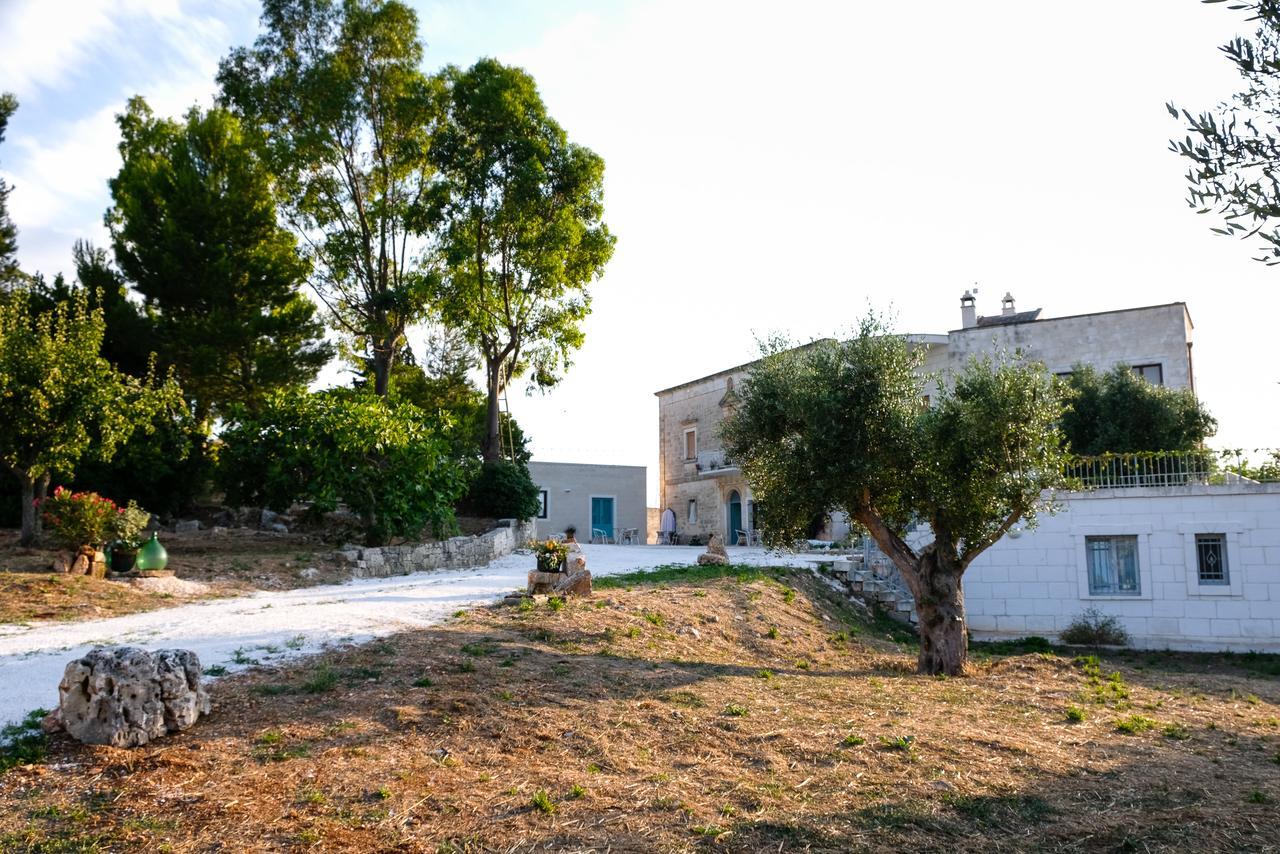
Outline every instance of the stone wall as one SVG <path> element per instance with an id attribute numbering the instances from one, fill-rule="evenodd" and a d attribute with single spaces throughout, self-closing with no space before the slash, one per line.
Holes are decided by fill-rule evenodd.
<path id="1" fill-rule="evenodd" d="M 499 527 L 479 536 L 460 536 L 437 542 L 376 547 L 348 546 L 334 553 L 339 562 L 348 566 L 354 578 L 370 578 L 395 576 L 436 569 L 454 569 L 482 565 L 511 553 L 536 536 L 536 527 L 533 520 L 522 522 L 510 520 L 499 520 Z"/>

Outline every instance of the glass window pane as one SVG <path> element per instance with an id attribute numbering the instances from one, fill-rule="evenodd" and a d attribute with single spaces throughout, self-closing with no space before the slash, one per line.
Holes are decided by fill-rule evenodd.
<path id="1" fill-rule="evenodd" d="M 1229 584 L 1225 535 L 1219 534 L 1197 534 L 1196 539 L 1197 567 L 1200 584 Z"/>

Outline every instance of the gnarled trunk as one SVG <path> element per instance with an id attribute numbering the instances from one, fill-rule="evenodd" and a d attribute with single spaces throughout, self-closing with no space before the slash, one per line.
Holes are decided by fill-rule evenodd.
<path id="1" fill-rule="evenodd" d="M 967 629 L 960 572 L 946 565 L 946 560 L 939 560 L 938 552 L 931 550 L 922 555 L 917 565 L 917 583 L 916 606 L 921 645 L 918 660 L 918 672 L 925 674 L 961 675 L 967 660 Z"/>

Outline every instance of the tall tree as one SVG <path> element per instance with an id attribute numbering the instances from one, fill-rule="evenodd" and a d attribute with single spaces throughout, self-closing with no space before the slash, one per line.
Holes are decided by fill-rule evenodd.
<path id="1" fill-rule="evenodd" d="M 127 285 L 119 271 L 112 265 L 106 251 L 86 241 L 78 240 L 73 247 L 73 261 L 79 286 L 85 290 L 90 307 L 102 309 L 106 326 L 101 354 L 120 370 L 135 377 L 141 377 L 147 372 L 154 349 L 154 328 L 150 318 L 141 307 L 129 298 Z"/>
<path id="2" fill-rule="evenodd" d="M 1263 254 L 1256 259 L 1270 265 L 1280 264 L 1280 116 L 1280 0 L 1258 0 L 1254 2 L 1238 2 L 1229 8 L 1249 12 L 1248 20 L 1258 22 L 1254 38 L 1238 37 L 1219 48 L 1243 79 L 1242 90 L 1211 108 L 1194 113 L 1170 103 L 1166 107 L 1174 118 L 1181 118 L 1188 124 L 1185 139 L 1170 141 L 1171 150 L 1190 161 L 1187 173 L 1189 206 L 1203 214 L 1217 214 L 1222 224 L 1211 229 L 1216 233 L 1243 238 L 1259 237 L 1265 244 Z M 1219 3 L 1225 0 L 1201 0 L 1206 3 Z"/>
<path id="3" fill-rule="evenodd" d="M 7 203 L 12 188 L 0 177 L 0 287 L 9 284 L 18 278 L 18 268 L 16 259 L 17 239 L 17 230 L 8 213 Z M 19 106 L 16 98 L 10 93 L 0 93 L 0 144 L 3 142 L 9 119 Z"/>
<path id="4" fill-rule="evenodd" d="M 83 457 L 109 458 L 137 427 L 145 428 L 151 412 L 180 400 L 180 391 L 172 380 L 157 384 L 120 374 L 99 353 L 105 328 L 101 309 L 91 309 L 82 290 L 50 312 L 33 313 L 28 291 L 19 289 L 0 305 L 0 417 L 0 463 L 20 482 L 22 506 L 22 543 L 29 544 L 37 534 L 34 499 L 43 494 L 53 476 L 70 477 Z"/>
<path id="5" fill-rule="evenodd" d="M 616 243 L 603 221 L 603 160 L 589 149 L 569 142 L 563 129 L 548 114 L 532 78 L 525 71 L 483 58 L 467 71 L 446 67 L 441 76 L 448 89 L 448 115 L 432 141 L 431 154 L 443 178 L 434 215 L 439 216 L 446 269 L 437 298 L 444 323 L 462 330 L 484 359 L 487 401 L 485 460 L 500 457 L 499 398 L 510 382 L 527 371 L 536 387 L 554 386 L 584 339 L 582 324 L 590 309 L 589 283 L 601 275 Z"/>
<path id="6" fill-rule="evenodd" d="M 270 389 L 306 385 L 332 356 L 313 303 L 298 291 L 309 270 L 291 234 L 277 223 L 271 175 L 235 116 L 223 109 L 191 110 L 183 122 L 157 119 L 141 98 L 133 98 L 119 119 L 123 165 L 110 184 L 114 205 L 107 215 L 117 263 L 144 299 L 153 319 L 156 349 L 163 365 L 174 365 L 201 421 L 235 403 L 253 405 Z"/>
<path id="7" fill-rule="evenodd" d="M 1102 375 L 1088 365 L 1077 365 L 1070 376 L 1061 382 L 1069 404 L 1061 422 L 1062 431 L 1071 451 L 1079 455 L 1156 451 L 1187 451 L 1199 447 L 1216 431 L 1216 421 L 1201 405 L 1191 390 L 1157 386 L 1135 374 L 1128 366 L 1120 365 Z"/>
<path id="8" fill-rule="evenodd" d="M 726 451 L 738 460 L 758 500 L 766 543 L 788 545 L 803 537 L 814 517 L 841 510 L 862 525 L 898 568 L 915 599 L 920 622 L 919 672 L 959 674 L 968 656 L 961 577 L 971 562 L 1022 518 L 1033 524 L 1044 491 L 1061 481 L 1063 454 L 1056 422 L 1063 411 L 1051 379 L 1040 366 L 1013 360 L 973 361 L 945 388 L 931 408 L 922 402 L 921 354 L 870 317 L 848 342 L 822 341 L 796 350 L 774 341 L 743 383 L 737 410 L 722 428 Z M 913 517 L 930 523 L 934 540 L 916 549 L 908 544 L 905 531 Z"/>
<path id="9" fill-rule="evenodd" d="M 313 264 L 310 283 L 329 310 L 333 323 L 369 356 L 377 395 L 386 396 L 392 368 L 402 350 L 406 328 L 424 316 L 432 289 L 425 200 L 433 177 L 427 148 L 438 113 L 438 100 L 431 81 L 419 69 L 423 53 L 414 12 L 398 0 L 265 0 L 262 21 L 265 31 L 250 48 L 238 48 L 221 64 L 218 76 L 225 102 L 257 130 L 267 159 L 280 181 L 279 191 L 287 222 L 304 241 L 306 254 Z"/>

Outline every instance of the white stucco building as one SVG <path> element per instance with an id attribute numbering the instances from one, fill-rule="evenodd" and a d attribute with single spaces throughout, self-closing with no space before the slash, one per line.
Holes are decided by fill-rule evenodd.
<path id="1" fill-rule="evenodd" d="M 961 368 L 971 355 L 1019 349 L 1029 358 L 1043 362 L 1051 373 L 1066 374 L 1077 364 L 1088 364 L 1103 372 L 1124 363 L 1153 383 L 1195 390 L 1192 357 L 1192 322 L 1184 302 L 1044 319 L 1040 309 L 1018 312 L 1010 294 L 1003 298 L 1000 313 L 979 317 L 974 296 L 967 291 L 961 298 L 960 328 L 941 334 L 907 334 L 913 346 L 925 348 L 924 371 L 944 374 Z M 659 469 L 660 507 L 674 510 L 681 541 L 704 540 L 714 532 L 732 544 L 755 530 L 754 502 L 750 486 L 722 449 L 718 428 L 735 403 L 735 389 L 748 375 L 752 363 L 736 366 L 655 392 L 659 402 Z M 835 518 L 821 534 L 824 539 L 840 539 L 848 527 Z M 937 394 L 932 382 L 922 389 L 927 396 Z"/>
<path id="2" fill-rule="evenodd" d="M 605 465 L 532 461 L 527 465 L 531 476 L 540 491 L 541 508 L 536 521 L 538 536 L 562 533 L 569 526 L 576 527 L 579 541 L 586 542 L 592 539 L 617 542 L 629 537 L 633 542 L 644 543 L 647 537 L 646 466 Z"/>
<path id="3" fill-rule="evenodd" d="M 1280 484 L 1239 481 L 1225 484 L 1107 489 L 1059 494 L 1060 512 L 1040 517 L 1038 528 L 1005 537 L 975 559 L 963 578 L 968 627 L 976 638 L 1055 636 L 1090 607 L 1120 620 L 1138 648 L 1280 652 Z"/>

